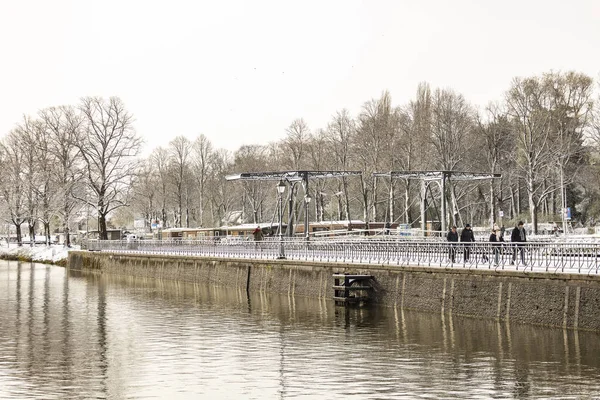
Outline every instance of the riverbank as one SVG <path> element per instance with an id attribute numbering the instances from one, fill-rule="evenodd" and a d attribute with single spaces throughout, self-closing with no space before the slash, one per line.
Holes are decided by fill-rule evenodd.
<path id="1" fill-rule="evenodd" d="M 71 250 L 79 250 L 79 246 L 75 246 L 71 248 L 66 248 L 61 245 L 52 245 L 48 246 L 44 245 L 36 245 L 32 247 L 28 245 L 19 246 L 13 243 L 7 246 L 5 242 L 0 245 L 0 259 L 7 260 L 44 263 L 66 267 L 67 265 L 68 253 Z"/>

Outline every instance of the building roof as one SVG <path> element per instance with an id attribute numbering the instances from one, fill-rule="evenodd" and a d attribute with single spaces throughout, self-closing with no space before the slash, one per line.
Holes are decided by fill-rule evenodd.
<path id="1" fill-rule="evenodd" d="M 349 222 L 348 220 L 341 220 L 337 221 L 326 221 L 314 222 L 310 222 L 309 226 L 325 226 L 338 225 L 347 226 Z M 364 221 L 360 220 L 352 220 L 351 219 L 350 224 L 355 225 L 364 225 L 365 223 Z"/>
<path id="2" fill-rule="evenodd" d="M 252 230 L 256 228 L 259 225 L 261 229 L 266 228 L 276 227 L 278 226 L 278 222 L 274 222 L 276 223 L 250 223 L 237 225 L 227 226 L 222 226 L 218 228 L 213 228 L 211 229 L 230 230 Z M 287 226 L 287 224 L 282 222 L 282 226 Z"/>
<path id="3" fill-rule="evenodd" d="M 178 227 L 176 228 L 172 228 L 162 229 L 162 232 L 190 232 L 195 231 L 193 232 L 199 231 L 202 229 L 200 228 L 192 228 Z"/>

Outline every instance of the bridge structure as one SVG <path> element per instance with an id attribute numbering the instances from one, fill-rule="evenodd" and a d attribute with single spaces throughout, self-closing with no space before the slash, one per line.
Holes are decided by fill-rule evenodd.
<path id="1" fill-rule="evenodd" d="M 294 231 L 292 222 L 295 196 L 295 185 L 301 181 L 304 193 L 304 231 L 305 239 L 309 240 L 309 211 L 308 209 L 311 198 L 309 191 L 309 183 L 311 179 L 320 179 L 343 178 L 353 176 L 362 176 L 362 171 L 338 171 L 330 170 L 324 171 L 318 170 L 289 170 L 287 171 L 265 172 L 252 172 L 238 173 L 226 176 L 225 179 L 229 181 L 279 181 L 277 187 L 280 202 L 279 207 L 279 235 L 281 236 L 282 215 L 283 211 L 282 200 L 285 191 L 289 186 L 288 195 L 288 221 L 287 228 L 288 236 L 292 236 Z"/>
<path id="2" fill-rule="evenodd" d="M 379 172 L 373 173 L 374 178 L 383 177 L 391 179 L 420 180 L 421 185 L 420 205 L 421 215 L 421 230 L 425 233 L 427 220 L 426 216 L 427 204 L 427 194 L 430 193 L 430 197 L 434 198 L 430 185 L 432 183 L 437 183 L 440 191 L 440 205 L 441 211 L 440 215 L 441 225 L 441 232 L 448 232 L 447 221 L 447 215 L 448 205 L 447 200 L 448 194 L 447 183 L 461 181 L 471 181 L 497 179 L 501 178 L 501 174 L 495 173 L 484 173 L 456 171 L 441 170 L 439 171 L 401 171 Z M 456 200 L 454 197 L 454 192 L 450 191 L 452 204 L 456 205 Z"/>

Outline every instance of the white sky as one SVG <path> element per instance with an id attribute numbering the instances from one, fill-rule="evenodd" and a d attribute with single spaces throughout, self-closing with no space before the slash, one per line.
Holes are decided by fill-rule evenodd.
<path id="1" fill-rule="evenodd" d="M 145 153 L 181 134 L 193 139 L 203 132 L 216 146 L 234 150 L 243 144 L 263 144 L 284 138 L 286 127 L 296 118 L 304 118 L 311 128 L 325 127 L 335 111 L 346 107 L 355 115 L 363 103 L 389 89 L 395 105 L 403 104 L 414 96 L 418 82 L 427 81 L 434 87 L 451 87 L 480 107 L 492 100 L 500 100 L 513 77 L 539 74 L 551 70 L 578 70 L 597 78 L 600 71 L 600 1 L 498 0 L 318 1 L 220 1 L 38 0 L 0 0 L 0 135 L 5 135 L 24 114 L 34 114 L 43 107 L 77 103 L 80 96 L 120 96 L 136 118 L 136 130 L 146 139 Z"/>

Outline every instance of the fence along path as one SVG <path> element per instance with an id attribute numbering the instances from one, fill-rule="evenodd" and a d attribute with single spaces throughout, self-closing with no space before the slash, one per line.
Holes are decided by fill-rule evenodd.
<path id="1" fill-rule="evenodd" d="M 88 240 L 85 247 L 91 251 L 109 251 L 118 253 L 180 255 L 250 259 L 282 259 L 324 262 L 453 268 L 509 270 L 558 273 L 598 274 L 600 263 L 600 244 L 591 242 L 570 242 L 542 241 L 528 242 L 518 246 L 510 243 L 495 245 L 485 242 L 475 242 L 465 245 L 461 243 L 453 244 L 436 240 L 404 240 L 396 238 L 382 239 L 360 238 L 342 238 L 316 239 L 280 238 L 276 237 L 257 242 L 250 240 L 212 237 L 200 240 L 140 240 L 132 241 L 122 240 L 110 241 Z"/>

